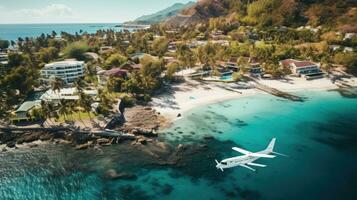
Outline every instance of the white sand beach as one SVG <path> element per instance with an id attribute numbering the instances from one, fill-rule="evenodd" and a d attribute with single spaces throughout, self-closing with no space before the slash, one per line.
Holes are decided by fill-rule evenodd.
<path id="1" fill-rule="evenodd" d="M 296 77 L 290 77 L 286 80 L 281 79 L 279 80 L 260 80 L 259 83 L 272 87 L 285 92 L 291 92 L 305 90 L 325 90 L 336 89 L 339 87 L 337 86 L 331 82 L 331 80 L 327 78 L 323 78 L 314 80 L 308 80 L 308 81 L 302 78 Z"/>
<path id="2" fill-rule="evenodd" d="M 171 94 L 166 94 L 155 97 L 151 103 L 154 109 L 166 118 L 171 121 L 176 119 L 179 114 L 183 115 L 183 113 L 193 108 L 198 106 L 217 102 L 249 95 L 254 94 L 258 91 L 254 89 L 240 90 L 235 89 L 234 91 L 228 90 L 222 87 L 228 87 L 221 83 L 209 83 L 203 84 L 196 81 L 190 80 L 182 84 L 173 86 Z"/>
<path id="3" fill-rule="evenodd" d="M 156 111 L 157 111 L 169 121 L 173 121 L 178 118 L 179 113 L 183 116 L 185 112 L 195 107 L 199 106 L 237 98 L 262 92 L 256 89 L 232 89 L 233 84 L 216 83 L 212 82 L 204 84 L 193 80 L 188 80 L 184 83 L 179 85 L 173 86 L 171 93 L 158 96 L 154 98 L 151 104 Z M 289 77 L 289 80 L 259 80 L 260 83 L 277 89 L 286 92 L 291 92 L 305 90 L 326 90 L 335 89 L 339 88 L 327 78 L 307 81 L 301 78 Z"/>

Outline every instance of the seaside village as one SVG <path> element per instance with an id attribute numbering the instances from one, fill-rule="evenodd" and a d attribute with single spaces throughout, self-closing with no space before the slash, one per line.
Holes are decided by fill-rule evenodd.
<path id="1" fill-rule="evenodd" d="M 355 33 L 325 32 L 319 28 L 301 27 L 295 29 L 280 27 L 268 31 L 258 30 L 252 27 L 240 27 L 235 31 L 230 32 L 204 26 L 178 29 L 151 26 L 152 28 L 118 32 L 101 30 L 94 34 L 83 33 L 71 35 L 67 33 L 43 35 L 37 38 L 20 38 L 1 50 L 0 56 L 1 68 L 15 68 L 19 74 L 6 76 L 5 81 L 10 90 L 5 93 L 16 105 L 6 104 L 11 127 L 41 128 L 62 127 L 70 127 L 74 129 L 92 132 L 113 129 L 135 134 L 139 128 L 151 129 L 143 132 L 155 132 L 163 121 L 171 121 L 184 115 L 184 111 L 197 105 L 227 98 L 232 98 L 258 91 L 265 92 L 292 100 L 301 100 L 292 92 L 302 89 L 338 89 L 349 95 L 346 88 L 356 87 L 357 83 L 353 75 L 353 67 L 344 65 L 344 55 L 355 55 L 356 46 L 347 46 L 357 39 Z M 296 41 L 288 44 L 283 35 L 294 35 Z M 40 60 L 36 62 L 30 60 Z"/>

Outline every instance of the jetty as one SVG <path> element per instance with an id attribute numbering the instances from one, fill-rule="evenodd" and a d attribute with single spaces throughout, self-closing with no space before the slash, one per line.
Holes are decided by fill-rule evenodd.
<path id="1" fill-rule="evenodd" d="M 259 82 L 259 80 L 253 77 L 247 76 L 244 77 L 246 78 L 254 83 L 256 89 L 257 89 L 275 96 L 287 99 L 292 101 L 303 102 L 304 100 L 305 99 L 301 97 L 293 94 L 291 94 L 287 92 L 282 91 L 263 84 Z"/>

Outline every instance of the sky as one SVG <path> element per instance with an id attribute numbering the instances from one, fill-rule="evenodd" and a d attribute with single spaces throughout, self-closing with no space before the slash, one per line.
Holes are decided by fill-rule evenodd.
<path id="1" fill-rule="evenodd" d="M 186 3 L 193 0 L 0 0 L 0 24 L 4 24 L 39 23 L 118 23 L 132 20 L 143 15 L 150 14 L 166 8 L 176 3 Z"/>

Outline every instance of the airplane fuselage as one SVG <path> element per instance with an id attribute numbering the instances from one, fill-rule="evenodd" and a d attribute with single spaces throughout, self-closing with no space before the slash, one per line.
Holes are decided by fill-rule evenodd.
<path id="1" fill-rule="evenodd" d="M 256 160 L 260 158 L 274 158 L 275 156 L 269 154 L 280 154 L 273 151 L 274 146 L 276 138 L 273 138 L 266 149 L 263 150 L 258 152 L 252 152 L 236 147 L 232 147 L 233 150 L 243 154 L 245 155 L 243 155 L 225 159 L 220 162 L 216 160 L 216 168 L 222 170 L 227 168 L 238 167 L 236 166 L 244 167 L 250 170 L 255 171 L 255 169 L 249 166 L 266 167 L 266 165 L 255 163 L 253 162 Z"/>
<path id="2" fill-rule="evenodd" d="M 241 155 L 243 156 L 238 156 L 222 160 L 220 163 L 221 164 L 217 167 L 220 167 L 224 169 L 226 168 L 230 168 L 242 165 L 243 164 L 251 163 L 258 159 L 260 159 L 259 158 L 247 155 Z M 225 164 L 226 162 L 226 166 Z"/>

